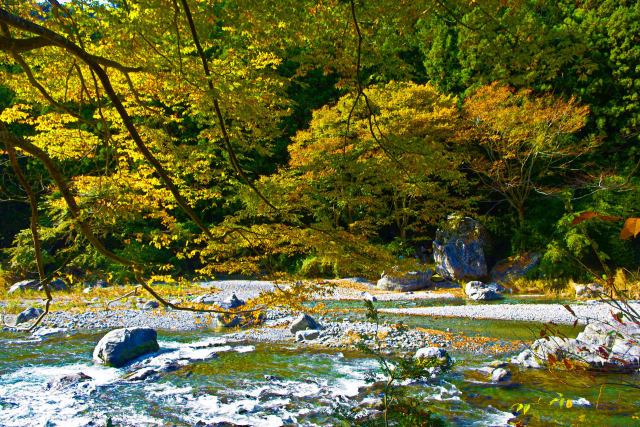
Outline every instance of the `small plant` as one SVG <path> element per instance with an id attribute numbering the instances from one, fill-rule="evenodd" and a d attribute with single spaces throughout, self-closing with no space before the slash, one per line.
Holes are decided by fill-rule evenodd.
<path id="1" fill-rule="evenodd" d="M 448 356 L 445 360 L 413 358 L 410 354 L 403 357 L 392 357 L 383 351 L 383 334 L 379 333 L 380 320 L 378 312 L 371 301 L 364 301 L 367 312 L 366 317 L 375 323 L 375 329 L 373 334 L 362 334 L 357 345 L 358 349 L 374 357 L 378 363 L 378 370 L 371 373 L 367 379 L 373 386 L 381 384 L 376 380 L 381 376 L 385 378 L 381 386 L 382 402 L 381 407 L 383 419 L 375 418 L 364 421 L 358 419 L 358 425 L 384 425 L 439 426 L 444 424 L 440 419 L 433 416 L 432 412 L 426 409 L 423 401 L 409 394 L 407 388 L 400 385 L 408 380 L 414 381 L 428 379 L 436 372 L 441 374 L 450 370 L 454 363 Z M 409 329 L 402 323 L 396 327 L 397 331 L 404 333 Z"/>

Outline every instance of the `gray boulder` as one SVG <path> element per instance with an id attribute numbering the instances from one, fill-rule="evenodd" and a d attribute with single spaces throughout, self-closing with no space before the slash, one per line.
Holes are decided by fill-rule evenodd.
<path id="1" fill-rule="evenodd" d="M 143 309 L 146 310 L 156 309 L 160 307 L 160 305 L 158 301 L 154 300 L 149 300 L 143 305 Z"/>
<path id="2" fill-rule="evenodd" d="M 16 324 L 18 324 L 26 322 L 30 320 L 38 318 L 44 311 L 43 309 L 32 307 L 31 307 L 18 314 L 18 315 L 16 319 Z"/>
<path id="3" fill-rule="evenodd" d="M 200 295 L 193 299 L 192 301 L 197 304 L 203 304 L 207 305 L 216 304 L 218 303 L 218 298 L 213 295 Z"/>
<path id="4" fill-rule="evenodd" d="M 146 328 L 123 328 L 110 331 L 99 341 L 94 350 L 93 355 L 94 361 L 110 366 L 117 367 L 121 367 L 125 365 L 129 362 L 141 356 L 158 351 L 159 347 L 157 340 L 157 333 L 154 329 Z"/>
<path id="5" fill-rule="evenodd" d="M 484 301 L 497 300 L 502 298 L 502 294 L 506 289 L 501 284 L 497 283 L 490 283 L 486 284 L 482 282 L 478 281 L 469 281 L 465 286 L 465 292 L 467 296 L 471 299 L 479 301 Z"/>
<path id="6" fill-rule="evenodd" d="M 456 215 L 449 215 L 447 228 L 436 230 L 436 237 L 433 242 L 433 254 L 436 265 L 436 272 L 445 279 L 453 280 L 482 278 L 487 275 L 487 268 L 484 253 L 484 248 L 487 244 L 486 233 L 483 226 L 479 222 L 467 217 L 462 218 Z"/>
<path id="7" fill-rule="evenodd" d="M 419 290 L 427 288 L 434 284 L 431 280 L 432 274 L 432 270 L 420 271 L 415 271 L 404 273 L 400 273 L 395 269 L 390 273 L 383 273 L 377 283 L 377 288 L 381 290 L 396 291 L 405 292 Z"/>
<path id="8" fill-rule="evenodd" d="M 39 281 L 35 280 L 26 280 L 15 283 L 11 286 L 7 294 L 11 294 L 18 291 L 29 290 L 33 290 L 37 289 L 39 285 Z"/>
<path id="9" fill-rule="evenodd" d="M 424 347 L 419 349 L 418 349 L 414 355 L 414 359 L 424 359 L 433 360 L 438 362 L 442 364 L 448 363 L 451 359 L 450 355 L 444 348 L 438 347 Z"/>
<path id="10" fill-rule="evenodd" d="M 366 301 L 375 302 L 377 301 L 377 298 L 375 296 L 368 292 L 362 292 L 361 294 L 361 298 Z"/>
<path id="11" fill-rule="evenodd" d="M 320 332 L 319 330 L 315 330 L 311 329 L 313 330 L 301 330 L 296 332 L 295 337 L 296 341 L 309 341 L 317 339 L 319 336 Z"/>
<path id="12" fill-rule="evenodd" d="M 499 261 L 492 269 L 490 274 L 492 281 L 509 282 L 512 280 L 523 276 L 537 266 L 542 256 L 540 253 L 530 253 L 523 255 L 519 255 Z"/>
<path id="13" fill-rule="evenodd" d="M 503 368 L 497 368 L 492 371 L 490 381 L 493 383 L 500 383 L 507 382 L 511 379 L 512 375 L 511 372 L 510 372 Z"/>
<path id="14" fill-rule="evenodd" d="M 222 309 L 229 310 L 235 309 L 245 305 L 245 301 L 241 300 L 237 297 L 235 293 L 234 293 L 219 304 Z"/>
<path id="15" fill-rule="evenodd" d="M 530 349 L 526 349 L 518 355 L 512 358 L 510 362 L 515 365 L 519 365 L 526 368 L 541 368 L 542 366 L 538 360 L 535 355 Z"/>
<path id="16" fill-rule="evenodd" d="M 48 382 L 46 388 L 52 390 L 56 390 L 61 389 L 81 383 L 92 379 L 91 377 L 79 371 L 78 373 L 66 375 L 52 380 Z"/>
<path id="17" fill-rule="evenodd" d="M 322 329 L 322 326 L 312 317 L 306 313 L 302 313 L 292 322 L 289 328 L 290 332 L 294 334 L 299 331 L 312 329 L 316 330 L 318 329 Z"/>

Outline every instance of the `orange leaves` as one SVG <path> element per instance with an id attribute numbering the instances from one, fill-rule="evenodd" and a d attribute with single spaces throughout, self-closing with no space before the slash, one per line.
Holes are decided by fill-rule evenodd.
<path id="1" fill-rule="evenodd" d="M 632 237 L 637 237 L 640 232 L 640 218 L 628 218 L 625 222 L 623 229 L 621 231 L 620 238 L 624 240 Z"/>
<path id="2" fill-rule="evenodd" d="M 621 220 L 621 217 L 616 217 L 601 215 L 595 212 L 590 211 L 588 212 L 583 212 L 578 215 L 574 218 L 570 224 L 572 227 L 590 219 L 597 218 L 606 221 L 614 221 Z"/>
<path id="3" fill-rule="evenodd" d="M 633 237 L 637 237 L 640 233 L 640 218 L 630 217 L 632 218 L 627 218 L 620 234 L 620 239 L 624 240 Z M 571 221 L 570 225 L 573 226 L 578 225 L 586 221 L 596 218 L 605 221 L 615 221 L 622 220 L 622 217 L 617 217 L 602 215 L 592 211 L 587 211 L 579 214 Z"/>

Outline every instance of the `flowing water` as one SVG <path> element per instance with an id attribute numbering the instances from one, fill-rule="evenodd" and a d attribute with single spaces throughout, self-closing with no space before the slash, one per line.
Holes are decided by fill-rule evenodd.
<path id="1" fill-rule="evenodd" d="M 162 361 L 178 353 L 191 359 L 190 363 L 172 372 L 163 373 L 156 379 L 130 383 L 121 378 L 128 370 L 95 366 L 90 359 L 93 348 L 104 332 L 79 333 L 38 341 L 7 333 L 0 334 L 0 426 L 64 426 L 105 425 L 110 418 L 114 425 L 194 425 L 198 423 L 231 422 L 242 425 L 276 426 L 283 425 L 331 425 L 337 422 L 337 408 L 354 407 L 376 396 L 358 392 L 368 382 L 368 373 L 376 369 L 377 361 L 360 353 L 301 347 L 294 344 L 231 344 L 221 347 L 217 358 L 200 360 L 196 344 L 220 337 L 219 332 L 201 330 L 187 333 L 159 331 L 161 351 L 148 359 L 150 366 L 159 366 Z M 553 377 L 544 370 L 514 370 L 513 386 L 499 387 L 487 384 L 485 377 L 473 370 L 491 360 L 488 356 L 466 354 L 462 348 L 453 354 L 459 364 L 452 371 L 436 381 L 406 385 L 416 398 L 451 425 L 501 426 L 508 423 L 513 405 L 531 403 L 531 408 L 524 419 L 526 425 L 640 425 L 637 417 L 640 392 L 624 386 L 589 387 L 591 379 L 570 374 Z M 465 319 L 427 319 L 420 317 L 406 322 L 436 328 L 450 328 L 471 335 L 521 337 L 531 339 L 536 326 L 524 323 Z M 92 379 L 59 389 L 47 389 L 47 382 L 80 371 Z M 559 394 L 573 401 L 570 409 L 549 404 Z M 595 381 L 621 382 L 631 377 L 620 375 L 596 376 Z M 575 335 L 576 331 L 565 329 L 567 333 Z"/>

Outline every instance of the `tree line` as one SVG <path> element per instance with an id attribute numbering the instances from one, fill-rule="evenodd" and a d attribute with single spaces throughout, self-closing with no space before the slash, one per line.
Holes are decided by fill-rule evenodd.
<path id="1" fill-rule="evenodd" d="M 639 214 L 638 165 L 640 54 L 638 39 L 640 5 L 632 1 L 592 1 L 450 0 L 398 2 L 379 1 L 143 0 L 74 0 L 65 2 L 7 1 L 0 8 L 0 124 L 1 156 L 2 267 L 6 277 L 33 276 L 39 253 L 43 273 L 70 271 L 81 275 L 108 274 L 133 281 L 136 275 L 210 276 L 222 273 L 374 276 L 393 265 L 414 263 L 428 248 L 436 230 L 452 212 L 478 217 L 492 234 L 491 260 L 531 251 L 544 254 L 536 275 L 578 279 L 603 272 L 600 263 L 631 269 L 640 268 L 640 246 L 635 239 L 619 240 L 620 223 L 596 220 L 570 225 L 580 211 L 625 218 Z M 36 225 L 41 251 L 36 250 L 27 193 L 33 193 L 38 220 Z"/>

